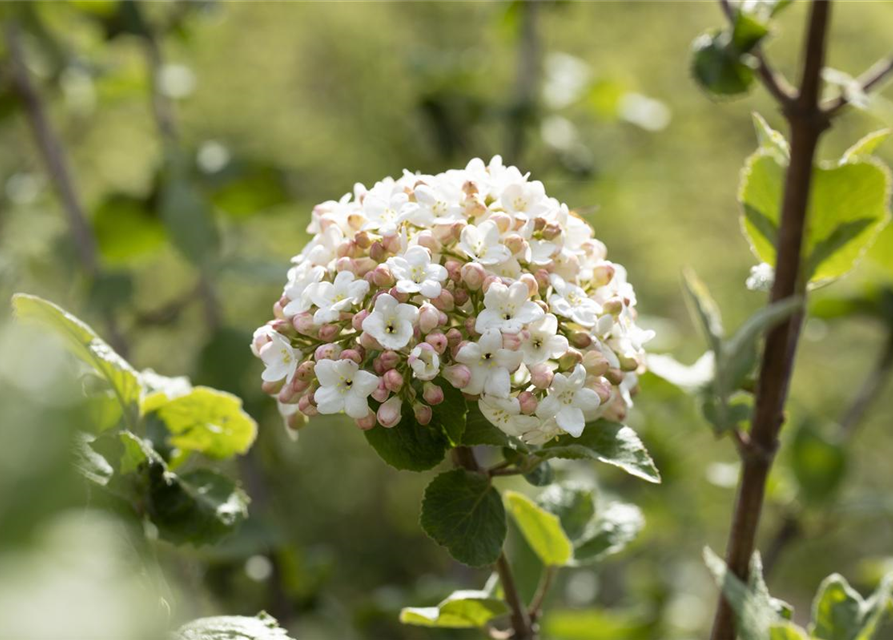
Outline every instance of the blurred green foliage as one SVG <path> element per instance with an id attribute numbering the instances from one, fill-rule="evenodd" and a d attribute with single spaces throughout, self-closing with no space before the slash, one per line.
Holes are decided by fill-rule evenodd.
<path id="1" fill-rule="evenodd" d="M 252 500 L 249 520 L 219 545 L 190 549 L 153 541 L 142 553 L 156 556 L 166 578 L 173 623 L 221 613 L 252 615 L 265 608 L 301 639 L 461 638 L 476 633 L 400 626 L 399 611 L 406 603 L 437 605 L 451 589 L 483 585 L 487 575 L 456 564 L 418 528 L 420 500 L 430 476 L 386 467 L 348 421 L 317 418 L 292 444 L 271 401 L 260 392 L 260 368 L 248 349 L 252 329 L 270 317 L 269 302 L 279 296 L 289 258 L 302 248 L 312 206 L 402 169 L 436 171 L 508 150 L 521 122 L 525 143 L 515 161 L 587 218 L 636 286 L 641 311 L 659 334 L 651 348 L 696 360 L 705 347 L 688 316 L 679 278 L 684 266 L 701 273 L 730 327 L 741 326 L 765 301 L 742 285 L 754 260 L 740 231 L 735 196 L 740 167 L 755 147 L 749 113 L 758 110 L 775 129 L 783 123 L 768 97 L 757 91 L 740 102 L 712 104 L 690 76 L 690 39 L 722 19 L 713 3 L 549 3 L 536 15 L 541 69 L 533 103 L 518 103 L 519 11 L 518 3 L 70 3 L 29 3 L 21 19 L 25 60 L 67 154 L 101 256 L 102 273 L 91 279 L 80 267 L 68 228 L 8 73 L 9 46 L 0 42 L 0 202 L 0 300 L 22 290 L 56 301 L 103 331 L 106 317 L 115 314 L 134 365 L 233 392 L 262 427 L 253 450 L 232 465 Z M 854 437 L 842 445 L 836 426 L 892 331 L 889 287 L 893 278 L 893 228 L 887 227 L 853 274 L 814 295 L 800 353 L 783 456 L 771 479 L 761 547 L 769 544 L 788 513 L 802 514 L 807 531 L 781 554 L 768 583 L 794 605 L 802 627 L 821 578 L 837 570 L 867 593 L 891 561 L 893 530 L 893 437 L 886 428 L 893 401 L 883 392 Z M 45 636 L 64 637 L 53 621 L 73 620 L 82 637 L 127 639 L 143 619 L 150 629 L 160 605 L 140 599 L 131 550 L 120 549 L 120 522 L 95 511 L 72 521 L 70 510 L 91 500 L 66 463 L 75 430 L 96 423 L 96 407 L 82 404 L 70 363 L 35 333 L 24 334 L 4 314 L 0 332 L 0 543 L 0 603 L 31 603 Z M 699 552 L 723 544 L 736 475 L 734 450 L 715 436 L 690 399 L 661 379 L 646 375 L 631 420 L 660 468 L 663 485 L 648 485 L 603 465 L 567 460 L 551 462 L 560 477 L 596 481 L 601 502 L 619 493 L 642 508 L 647 525 L 626 551 L 597 565 L 566 571 L 549 600 L 543 633 L 554 640 L 685 639 L 704 635 L 717 594 Z M 893 3 L 836 3 L 829 64 L 854 76 L 888 50 Z M 833 161 L 865 133 L 893 123 L 883 93 L 868 109 L 840 119 L 819 154 Z M 804 7 L 795 2 L 775 20 L 787 37 L 763 43 L 783 73 L 794 78 Z M 532 596 L 541 563 L 512 524 L 507 532 L 523 596 Z M 55 558 L 105 559 L 80 587 Z M 15 617 L 2 618 L 0 636 L 31 638 Z M 116 614 L 100 624 L 83 613 L 98 603 Z M 705 71 L 725 82 L 730 76 L 712 58 Z M 172 136 L 152 97 L 175 116 Z M 875 150 L 888 164 L 893 158 L 890 145 Z M 519 477 L 503 484 L 526 492 Z"/>

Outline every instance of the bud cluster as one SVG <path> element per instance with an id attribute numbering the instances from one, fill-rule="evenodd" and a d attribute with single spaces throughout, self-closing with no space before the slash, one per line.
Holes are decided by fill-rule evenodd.
<path id="1" fill-rule="evenodd" d="M 422 426 L 430 423 L 448 383 L 479 404 L 482 414 L 498 428 L 531 444 L 541 444 L 564 432 L 579 437 L 587 421 L 602 417 L 618 421 L 626 415 L 643 361 L 643 345 L 653 334 L 636 326 L 635 295 L 622 266 L 606 260 L 606 249 L 586 222 L 545 192 L 544 186 L 495 156 L 488 165 L 476 158 L 463 170 L 451 170 L 434 176 L 405 172 L 400 179 L 386 178 L 368 189 L 360 184 L 338 201 L 323 202 L 314 209 L 309 231 L 315 236 L 295 258 L 281 299 L 274 306 L 274 318 L 255 332 L 251 350 L 264 362 L 263 389 L 277 398 L 288 425 L 296 429 L 306 418 L 319 414 L 347 413 L 361 429 L 393 427 L 407 414 Z"/>

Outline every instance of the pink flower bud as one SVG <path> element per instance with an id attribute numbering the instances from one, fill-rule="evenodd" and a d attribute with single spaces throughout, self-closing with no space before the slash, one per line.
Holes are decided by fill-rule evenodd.
<path id="1" fill-rule="evenodd" d="M 296 379 L 308 382 L 314 378 L 315 374 L 315 363 L 310 360 L 306 360 L 299 365 L 296 371 L 295 378 Z"/>
<path id="2" fill-rule="evenodd" d="M 371 313 L 367 310 L 363 309 L 354 315 L 351 321 L 351 326 L 357 331 L 362 331 L 362 323 Z"/>
<path id="3" fill-rule="evenodd" d="M 518 396 L 521 411 L 523 414 L 530 415 L 534 414 L 538 405 L 538 402 L 535 396 L 529 391 L 523 391 Z"/>
<path id="4" fill-rule="evenodd" d="M 431 231 L 435 240 L 440 243 L 447 243 L 456 239 L 453 234 L 453 229 L 452 224 L 435 224 Z"/>
<path id="5" fill-rule="evenodd" d="M 339 259 L 347 257 L 350 251 L 350 241 L 346 241 L 348 242 L 343 242 L 338 246 L 336 250 L 336 254 Z"/>
<path id="6" fill-rule="evenodd" d="M 467 366 L 460 364 L 456 364 L 444 368 L 443 373 L 443 377 L 453 386 L 459 389 L 466 387 L 469 383 L 471 378 L 471 371 Z"/>
<path id="7" fill-rule="evenodd" d="M 283 380 L 275 381 L 271 382 L 265 381 L 262 384 L 262 390 L 265 394 L 272 395 L 278 394 L 283 387 L 285 382 L 283 378 Z"/>
<path id="8" fill-rule="evenodd" d="M 380 358 L 377 357 L 373 359 L 372 364 L 374 372 L 379 376 L 383 375 L 386 371 Z"/>
<path id="9" fill-rule="evenodd" d="M 574 349 L 568 349 L 568 351 L 558 359 L 559 367 L 563 370 L 573 370 L 577 364 L 581 363 L 583 357 L 581 353 Z"/>
<path id="10" fill-rule="evenodd" d="M 378 402 L 382 403 L 386 401 L 390 395 L 390 393 L 384 384 L 384 380 L 380 380 L 377 388 L 371 393 L 371 397 Z"/>
<path id="11" fill-rule="evenodd" d="M 423 246 L 433 253 L 439 253 L 442 247 L 441 243 L 437 241 L 431 231 L 425 230 L 416 235 L 416 240 L 420 246 Z"/>
<path id="12" fill-rule="evenodd" d="M 401 412 L 402 406 L 402 401 L 399 397 L 394 396 L 383 403 L 379 408 L 377 414 L 378 421 L 383 427 L 388 428 L 394 427 L 399 423 L 402 416 Z"/>
<path id="13" fill-rule="evenodd" d="M 451 238 L 454 240 L 459 240 L 462 231 L 468 224 L 464 221 L 458 221 L 453 223 L 451 229 Z"/>
<path id="14" fill-rule="evenodd" d="M 596 376 L 601 376 L 605 374 L 610 366 L 608 361 L 602 353 L 597 348 L 584 353 L 582 364 L 589 375 Z"/>
<path id="15" fill-rule="evenodd" d="M 316 361 L 328 359 L 337 359 L 341 351 L 341 346 L 334 344 L 325 344 L 318 346 L 314 353 L 314 357 Z"/>
<path id="16" fill-rule="evenodd" d="M 615 267 L 610 263 L 604 263 L 596 266 L 593 271 L 592 285 L 597 288 L 604 286 L 610 283 L 615 274 Z"/>
<path id="17" fill-rule="evenodd" d="M 615 368 L 609 368 L 604 375 L 607 380 L 613 385 L 617 385 L 621 384 L 625 376 L 624 372 L 619 369 Z"/>
<path id="18" fill-rule="evenodd" d="M 420 306 L 418 324 L 421 332 L 427 334 L 438 326 L 440 316 L 440 312 L 431 304 L 427 302 Z"/>
<path id="19" fill-rule="evenodd" d="M 366 231 L 358 231 L 355 236 L 354 240 L 359 248 L 363 249 L 367 249 L 371 246 L 372 242 L 369 235 Z"/>
<path id="20" fill-rule="evenodd" d="M 286 426 L 292 431 L 296 432 L 302 428 L 307 425 L 307 417 L 300 412 L 295 412 L 287 417 L 285 421 Z M 297 437 L 296 433 L 292 437 Z"/>
<path id="21" fill-rule="evenodd" d="M 448 259 L 445 263 L 445 267 L 447 271 L 449 279 L 455 282 L 458 282 L 461 276 L 460 271 L 461 273 L 462 263 L 457 260 L 453 259 Z"/>
<path id="22" fill-rule="evenodd" d="M 471 316 L 465 319 L 464 326 L 467 333 L 470 337 L 474 337 L 478 335 L 475 329 L 476 320 L 476 316 Z"/>
<path id="23" fill-rule="evenodd" d="M 536 279 L 531 273 L 525 273 L 520 276 L 519 280 L 527 285 L 528 289 L 529 296 L 534 296 L 538 293 L 539 287 Z"/>
<path id="24" fill-rule="evenodd" d="M 512 218 L 508 215 L 504 213 L 494 213 L 489 219 L 491 222 L 495 223 L 497 227 L 502 234 L 506 233 L 510 228 L 512 222 Z"/>
<path id="25" fill-rule="evenodd" d="M 387 253 L 381 241 L 376 241 L 371 244 L 369 251 L 369 257 L 373 260 L 379 263 L 384 262 L 387 258 Z"/>
<path id="26" fill-rule="evenodd" d="M 298 402 L 299 398 L 299 393 L 292 384 L 284 385 L 277 396 L 278 401 L 284 404 L 290 404 Z"/>
<path id="27" fill-rule="evenodd" d="M 554 374 L 550 367 L 547 364 L 543 363 L 534 366 L 530 368 L 531 383 L 536 387 L 540 389 L 547 389 L 551 384 Z"/>
<path id="28" fill-rule="evenodd" d="M 358 277 L 363 277 L 379 264 L 374 260 L 368 257 L 359 257 L 354 260 L 355 268 L 355 272 Z"/>
<path id="29" fill-rule="evenodd" d="M 454 305 L 454 299 L 452 293 L 444 288 L 438 297 L 431 301 L 435 307 L 445 312 L 453 311 Z"/>
<path id="30" fill-rule="evenodd" d="M 441 331 L 436 331 L 428 334 L 424 341 L 429 344 L 430 344 L 439 355 L 442 355 L 448 346 L 448 339 Z"/>
<path id="31" fill-rule="evenodd" d="M 382 240 L 384 247 L 389 253 L 394 254 L 402 252 L 401 239 L 398 234 L 393 234 L 382 237 Z"/>
<path id="32" fill-rule="evenodd" d="M 439 325 L 443 326 L 447 324 L 448 322 L 448 316 L 442 311 L 440 311 L 439 316 Z"/>
<path id="33" fill-rule="evenodd" d="M 523 237 L 517 234 L 511 234 L 505 238 L 503 243 L 514 256 L 520 253 L 525 249 L 527 244 Z"/>
<path id="34" fill-rule="evenodd" d="M 477 263 L 466 263 L 460 270 L 462 280 L 470 291 L 476 291 L 480 289 L 487 274 L 483 266 Z"/>
<path id="35" fill-rule="evenodd" d="M 451 328 L 446 332 L 446 336 L 449 346 L 452 347 L 460 343 L 463 339 L 462 333 L 456 328 Z"/>
<path id="36" fill-rule="evenodd" d="M 545 227 L 547 223 L 546 219 L 541 217 L 537 217 L 534 221 L 534 231 L 541 232 Z"/>
<path id="37" fill-rule="evenodd" d="M 626 418 L 628 409 L 622 397 L 618 395 L 611 400 L 602 414 L 603 419 L 613 422 L 623 422 Z"/>
<path id="38" fill-rule="evenodd" d="M 392 369 L 385 372 L 383 378 L 386 388 L 390 391 L 395 393 L 400 391 L 404 383 L 404 379 L 401 373 L 395 369 Z"/>
<path id="39" fill-rule="evenodd" d="M 502 337 L 503 339 L 503 348 L 510 350 L 515 351 L 519 349 L 521 344 L 521 335 L 517 333 L 515 334 L 503 333 Z"/>
<path id="40" fill-rule="evenodd" d="M 283 319 L 277 319 L 270 322 L 269 325 L 275 331 L 287 337 L 294 337 L 297 335 L 293 325 L 289 320 Z"/>
<path id="41" fill-rule="evenodd" d="M 611 397 L 613 393 L 613 388 L 609 382 L 603 377 L 594 377 L 590 376 L 584 385 L 598 394 L 600 402 L 603 403 L 607 402 Z"/>
<path id="42" fill-rule="evenodd" d="M 420 403 L 415 403 L 413 406 L 413 411 L 416 421 L 421 425 L 427 425 L 431 422 L 433 415 L 431 407 Z"/>
<path id="43" fill-rule="evenodd" d="M 482 286 L 482 290 L 485 294 L 489 290 L 490 286 L 495 283 L 502 283 L 502 279 L 497 276 L 492 275 L 488 275 L 483 281 Z"/>
<path id="44" fill-rule="evenodd" d="M 362 227 L 365 222 L 364 218 L 361 214 L 353 213 L 348 215 L 347 222 L 351 229 L 358 230 Z"/>
<path id="45" fill-rule="evenodd" d="M 284 309 L 284 305 L 278 300 L 273 306 L 273 314 L 275 318 L 280 319 L 285 317 Z"/>
<path id="46" fill-rule="evenodd" d="M 374 337 L 364 331 L 360 336 L 359 342 L 364 348 L 373 351 L 377 351 L 382 349 L 382 347 Z"/>
<path id="47" fill-rule="evenodd" d="M 443 402 L 444 398 L 443 390 L 438 386 L 430 382 L 425 382 L 423 386 L 422 398 L 431 406 L 435 406 Z"/>
<path id="48" fill-rule="evenodd" d="M 388 266 L 384 264 L 380 264 L 372 270 L 372 281 L 377 287 L 384 288 L 388 288 L 394 286 L 395 280 Z"/>
<path id="49" fill-rule="evenodd" d="M 313 394 L 306 394 L 300 398 L 298 404 L 298 408 L 304 415 L 311 416 L 316 415 L 316 407 L 313 401 Z"/>
<path id="50" fill-rule="evenodd" d="M 362 357 L 360 353 L 356 350 L 352 349 L 345 349 L 340 355 L 340 359 L 345 360 L 351 360 L 358 364 L 362 364 Z"/>
<path id="51" fill-rule="evenodd" d="M 359 419 L 355 420 L 357 427 L 365 431 L 372 429 L 376 424 L 376 414 L 370 411 L 364 418 Z"/>
<path id="52" fill-rule="evenodd" d="M 325 342 L 329 342 L 335 339 L 340 333 L 341 329 L 338 325 L 332 324 L 325 324 L 320 327 L 319 332 L 319 339 Z"/>
<path id="53" fill-rule="evenodd" d="M 303 312 L 294 316 L 292 319 L 292 323 L 295 329 L 299 334 L 315 336 L 318 332 L 318 328 L 313 321 L 313 315 L 307 312 Z"/>
<path id="54" fill-rule="evenodd" d="M 550 241 L 555 239 L 561 235 L 562 229 L 560 225 L 556 222 L 548 222 L 542 231 L 542 237 L 546 240 Z"/>
<path id="55" fill-rule="evenodd" d="M 456 288 L 453 292 L 454 300 L 455 304 L 460 307 L 466 303 L 469 299 L 469 294 L 467 290 L 463 288 Z"/>
<path id="56" fill-rule="evenodd" d="M 623 309 L 623 301 L 618 298 L 612 298 L 604 303 L 603 307 L 603 311 L 608 314 L 617 316 Z"/>
<path id="57" fill-rule="evenodd" d="M 592 344 L 592 338 L 586 331 L 576 331 L 571 334 L 569 340 L 570 344 L 579 348 L 586 348 Z"/>
<path id="58" fill-rule="evenodd" d="M 386 350 L 379 357 L 385 370 L 385 371 L 393 369 L 400 363 L 400 357 L 398 353 L 392 350 Z"/>
<path id="59" fill-rule="evenodd" d="M 538 287 L 540 291 L 546 291 L 551 284 L 550 275 L 548 271 L 544 269 L 538 269 L 534 274 Z"/>
<path id="60" fill-rule="evenodd" d="M 399 303 L 405 303 L 409 301 L 410 297 L 410 293 L 404 293 L 399 291 L 395 288 L 391 288 L 388 292 L 388 294 L 395 298 Z"/>
<path id="61" fill-rule="evenodd" d="M 622 355 L 618 357 L 620 364 L 620 369 L 625 372 L 629 372 L 634 371 L 638 368 L 639 364 L 635 357 L 628 356 L 624 356 Z"/>

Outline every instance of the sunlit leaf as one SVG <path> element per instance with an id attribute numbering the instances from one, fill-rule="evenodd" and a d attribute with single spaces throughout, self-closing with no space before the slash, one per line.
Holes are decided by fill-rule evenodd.
<path id="1" fill-rule="evenodd" d="M 558 516 L 541 508 L 533 501 L 522 494 L 512 491 L 505 491 L 504 498 L 508 511 L 513 517 L 520 531 L 534 552 L 546 566 L 563 566 L 569 562 L 573 556 L 573 546 L 563 530 Z"/>
<path id="2" fill-rule="evenodd" d="M 400 616 L 400 621 L 405 624 L 431 627 L 452 628 L 480 628 L 492 620 L 508 613 L 508 607 L 504 601 L 494 597 L 486 591 L 475 591 L 467 590 L 454 592 L 436 607 L 429 607 L 421 608 L 411 607 L 402 609 Z"/>
<path id="3" fill-rule="evenodd" d="M 238 616 L 224 616 L 201 618 L 187 623 L 173 633 L 172 640 L 293 640 L 284 629 L 280 627 L 277 620 L 265 612 L 261 612 L 254 617 Z"/>

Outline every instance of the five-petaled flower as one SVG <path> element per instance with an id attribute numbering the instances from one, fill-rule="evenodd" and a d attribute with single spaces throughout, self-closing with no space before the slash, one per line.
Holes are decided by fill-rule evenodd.
<path id="1" fill-rule="evenodd" d="M 487 291 L 484 298 L 485 310 L 481 312 L 476 321 L 475 330 L 482 334 L 489 329 L 499 329 L 507 333 L 518 333 L 524 325 L 535 321 L 543 317 L 544 312 L 536 303 L 528 301 L 529 291 L 527 285 L 522 282 L 516 282 L 509 286 L 499 283 L 493 283 Z"/>
<path id="2" fill-rule="evenodd" d="M 307 287 L 306 294 L 314 305 L 318 307 L 313 319 L 315 324 L 321 324 L 337 320 L 341 312 L 361 303 L 369 291 L 369 283 L 364 280 L 357 280 L 354 274 L 348 271 L 342 271 L 335 277 L 334 282 L 318 282 Z"/>
<path id="3" fill-rule="evenodd" d="M 259 354 L 265 366 L 265 370 L 262 374 L 262 380 L 269 382 L 276 382 L 285 379 L 286 383 L 290 382 L 293 377 L 303 354 L 298 350 L 292 347 L 287 338 L 276 332 L 268 333 L 269 342 L 260 347 Z"/>
<path id="4" fill-rule="evenodd" d="M 413 336 L 413 326 L 417 320 L 419 312 L 417 307 L 404 303 L 400 303 L 392 296 L 388 294 L 382 294 L 376 299 L 373 312 L 362 321 L 362 329 L 386 348 L 396 350 L 405 347 Z"/>
<path id="5" fill-rule="evenodd" d="M 598 394 L 594 391 L 583 386 L 586 378 L 586 371 L 579 363 L 569 377 L 559 373 L 555 374 L 548 394 L 539 404 L 535 414 L 542 419 L 554 418 L 560 428 L 575 437 L 580 437 L 585 426 L 584 412 L 591 411 L 599 407 L 600 402 Z"/>
<path id="6" fill-rule="evenodd" d="M 401 256 L 392 257 L 387 260 L 387 264 L 397 281 L 396 286 L 397 290 L 402 293 L 419 293 L 428 298 L 437 298 L 441 293 L 442 285 L 448 274 L 446 269 L 438 263 L 432 263 L 429 251 L 424 247 L 416 245 L 411 247 Z"/>
<path id="7" fill-rule="evenodd" d="M 529 325 L 528 329 L 522 332 L 520 348 L 523 354 L 523 364 L 530 366 L 542 363 L 550 359 L 558 358 L 567 352 L 569 346 L 567 338 L 561 335 L 557 335 L 558 323 L 557 318 L 552 314 L 545 314 L 544 316 Z"/>
<path id="8" fill-rule="evenodd" d="M 351 360 L 320 360 L 315 367 L 315 373 L 321 386 L 314 392 L 314 399 L 320 414 L 333 414 L 343 412 L 354 419 L 362 419 L 370 413 L 367 398 L 379 385 L 379 377 L 359 368 L 358 364 Z"/>
<path id="9" fill-rule="evenodd" d="M 462 251 L 473 260 L 484 265 L 495 265 L 508 260 L 511 256 L 510 250 L 501 243 L 499 230 L 495 223 L 488 220 L 477 226 L 473 225 L 468 225 L 462 230 L 458 247 Z"/>
<path id="10" fill-rule="evenodd" d="M 484 393 L 503 398 L 509 397 L 511 387 L 510 373 L 520 366 L 522 356 L 520 352 L 502 348 L 503 340 L 500 330 L 490 329 L 483 334 L 477 343 L 469 343 L 462 346 L 455 358 L 458 362 L 468 366 L 472 376 L 468 384 L 463 390 L 467 394 L 476 395 Z"/>
<path id="11" fill-rule="evenodd" d="M 579 286 L 567 282 L 557 274 L 553 274 L 550 279 L 554 293 L 549 298 L 550 307 L 558 315 L 568 318 L 585 327 L 592 327 L 596 322 L 601 309 L 600 305 L 594 300 L 587 296 L 586 292 Z"/>

